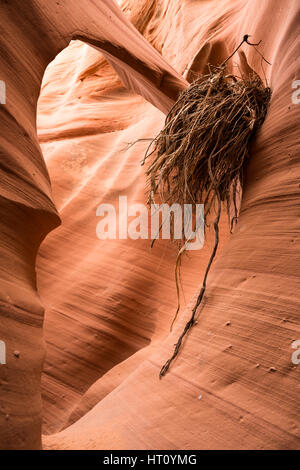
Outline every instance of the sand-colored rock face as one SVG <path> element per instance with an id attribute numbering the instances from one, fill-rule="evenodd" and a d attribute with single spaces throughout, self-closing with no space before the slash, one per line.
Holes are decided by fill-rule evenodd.
<path id="1" fill-rule="evenodd" d="M 112 1 L 57 2 L 56 1 L 15 1 L 0 5 L 2 20 L 0 78 L 7 83 L 7 105 L 0 105 L 1 122 L 0 245 L 2 263 L 0 291 L 0 339 L 7 343 L 7 365 L 0 365 L 0 448 L 39 448 L 41 444 L 41 421 L 43 412 L 45 449 L 139 449 L 299 448 L 299 366 L 292 364 L 292 341 L 299 338 L 299 141 L 297 127 L 300 105 L 292 103 L 292 82 L 299 78 L 298 1 L 256 1 L 193 1 L 148 0 L 123 2 L 124 17 Z M 141 142 L 130 148 L 125 143 L 154 136 L 163 124 L 164 116 L 182 88 L 210 63 L 218 63 L 228 55 L 247 32 L 254 41 L 264 40 L 260 49 L 273 66 L 268 67 L 251 47 L 244 48 L 251 66 L 261 75 L 263 66 L 273 93 L 268 116 L 252 146 L 239 222 L 231 238 L 222 224 L 223 245 L 209 278 L 207 293 L 196 325 L 191 331 L 180 355 L 165 378 L 159 381 L 158 374 L 191 311 L 201 281 L 210 244 L 184 261 L 183 280 L 187 305 L 172 333 L 168 330 L 176 305 L 174 275 L 175 247 L 167 241 L 159 241 L 151 253 L 148 240 L 99 240 L 96 236 L 96 207 L 101 203 L 116 203 L 120 195 L 126 195 L 129 203 L 145 203 L 145 178 L 140 163 L 146 144 Z M 91 43 L 72 42 L 46 70 L 38 108 L 38 135 L 52 184 L 53 193 L 36 135 L 36 104 L 45 67 L 74 38 Z M 48 236 L 39 250 L 40 241 L 59 223 L 58 211 L 63 224 Z M 102 48 L 114 71 L 97 48 Z M 43 367 L 42 398 L 40 382 Z"/>

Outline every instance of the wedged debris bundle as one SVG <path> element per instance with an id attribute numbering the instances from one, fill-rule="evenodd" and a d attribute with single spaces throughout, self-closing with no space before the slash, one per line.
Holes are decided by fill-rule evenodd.
<path id="1" fill-rule="evenodd" d="M 160 370 L 160 377 L 165 375 L 180 349 L 184 337 L 195 322 L 196 313 L 205 293 L 207 277 L 218 247 L 219 239 L 219 224 L 222 203 L 226 206 L 231 227 L 238 214 L 237 200 L 239 189 L 243 183 L 243 171 L 249 155 L 249 144 L 254 134 L 264 121 L 271 95 L 270 89 L 264 85 L 260 77 L 247 66 L 247 76 L 238 77 L 225 71 L 228 59 L 219 67 L 210 68 L 210 73 L 201 77 L 191 84 L 180 96 L 167 116 L 163 130 L 152 140 L 144 158 L 144 163 L 151 155 L 155 155 L 146 172 L 150 185 L 148 203 L 153 204 L 157 195 L 161 202 L 185 204 L 204 204 L 204 216 L 207 225 L 207 217 L 211 212 L 215 214 L 213 225 L 215 232 L 215 243 L 205 273 L 202 286 L 191 316 L 177 342 L 172 355 Z M 184 244 L 178 254 L 175 270 L 178 306 L 172 325 L 176 318 L 180 307 L 178 277 L 181 256 L 185 248 Z M 236 50 L 245 42 L 249 43 L 247 34 Z M 231 210 L 234 206 L 233 215 Z"/>
<path id="2" fill-rule="evenodd" d="M 254 73 L 246 79 L 226 74 L 226 67 L 222 66 L 192 83 L 180 96 L 166 118 L 165 127 L 153 141 L 146 155 L 147 160 L 153 153 L 155 156 L 147 170 L 150 185 L 149 202 L 153 202 L 156 194 L 163 202 L 174 203 L 204 203 L 205 215 L 209 214 L 217 198 L 226 203 L 228 212 L 232 202 L 236 200 L 236 193 L 240 182 L 242 185 L 244 164 L 248 157 L 250 139 L 262 123 L 265 117 L 270 97 L 270 89 L 264 86 L 258 75 Z"/>

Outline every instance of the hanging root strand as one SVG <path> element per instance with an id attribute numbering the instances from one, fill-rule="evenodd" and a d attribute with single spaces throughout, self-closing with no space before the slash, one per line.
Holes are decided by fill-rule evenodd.
<path id="1" fill-rule="evenodd" d="M 167 372 L 171 364 L 178 354 L 184 337 L 192 327 L 195 322 L 195 316 L 198 309 L 202 301 L 206 288 L 207 277 L 217 251 L 219 243 L 219 221 L 221 213 L 221 201 L 219 198 L 219 203 L 216 218 L 214 222 L 215 238 L 215 242 L 214 247 L 207 266 L 203 281 L 202 287 L 196 301 L 194 308 L 193 308 L 191 317 L 187 323 L 175 346 L 173 355 L 166 362 L 163 366 L 160 371 L 159 377 L 162 378 Z"/>

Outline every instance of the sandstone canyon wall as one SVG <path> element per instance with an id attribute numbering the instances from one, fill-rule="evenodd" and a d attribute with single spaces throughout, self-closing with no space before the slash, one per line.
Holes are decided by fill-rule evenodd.
<path id="1" fill-rule="evenodd" d="M 47 233 L 59 224 L 59 218 L 52 200 L 49 178 L 39 145 L 36 132 L 36 107 L 45 68 L 55 57 L 76 35 L 85 36 L 97 41 L 105 49 L 112 47 L 109 56 L 128 87 L 133 86 L 151 93 L 151 100 L 164 110 L 169 107 L 178 90 L 182 89 L 185 82 L 138 33 L 114 2 L 70 1 L 14 1 L 0 3 L 1 31 L 1 61 L 0 65 L 1 79 L 6 85 L 6 104 L 1 106 L 1 258 L 1 340 L 5 341 L 7 353 L 6 364 L 0 368 L 1 380 L 1 448 L 38 448 L 41 444 L 41 404 L 40 381 L 45 349 L 42 332 L 44 310 L 36 289 L 35 260 L 38 247 Z"/>
<path id="2" fill-rule="evenodd" d="M 54 1 L 0 3 L 2 21 L 0 79 L 7 83 L 7 105 L 1 107 L 1 225 L 1 311 L 0 338 L 7 342 L 7 365 L 0 365 L 0 448 L 39 448 L 41 444 L 41 423 L 43 415 L 44 449 L 138 449 L 299 448 L 299 369 L 291 361 L 291 342 L 299 337 L 299 142 L 297 123 L 300 108 L 291 101 L 293 80 L 299 79 L 299 5 L 297 1 L 257 0 L 192 1 L 148 0 L 123 2 L 123 16 L 112 1 Z M 162 381 L 157 377 L 161 366 L 170 355 L 197 296 L 211 243 L 209 235 L 206 247 L 184 259 L 183 278 L 186 306 L 171 334 L 169 328 L 177 303 L 174 279 L 175 247 L 166 240 L 159 241 L 150 253 L 148 240 L 98 240 L 96 236 L 96 207 L 101 203 L 116 203 L 120 195 L 126 195 L 130 203 L 146 203 L 144 171 L 140 164 L 146 145 L 143 141 L 129 148 L 127 143 L 154 136 L 161 128 L 166 113 L 182 89 L 211 63 L 219 63 L 237 46 L 244 34 L 251 34 L 253 41 L 263 40 L 260 50 L 272 65 L 267 67 L 253 48 L 244 47 L 250 65 L 263 77 L 263 67 L 273 94 L 265 123 L 253 142 L 238 226 L 229 238 L 225 220 L 222 226 L 222 245 L 210 275 L 204 303 L 179 357 Z M 36 105 L 45 68 L 72 39 L 76 39 L 50 64 L 44 77 L 38 109 L 38 139 L 36 132 Z M 58 212 L 63 223 L 38 248 L 48 232 L 59 224 Z M 53 196 L 46 167 L 50 174 Z"/>

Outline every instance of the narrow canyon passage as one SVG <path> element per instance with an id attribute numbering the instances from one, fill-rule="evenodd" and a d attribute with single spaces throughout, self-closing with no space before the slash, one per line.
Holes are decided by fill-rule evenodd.
<path id="1" fill-rule="evenodd" d="M 127 196 L 127 204 L 146 204 L 144 168 L 140 165 L 147 143 L 141 142 L 128 149 L 125 142 L 133 142 L 140 136 L 151 136 L 158 132 L 165 116 L 136 94 L 126 90 L 113 70 L 98 51 L 80 42 L 73 42 L 49 67 L 45 76 L 38 108 L 38 134 L 51 178 L 54 199 L 62 220 L 62 226 L 50 235 L 41 248 L 37 261 L 38 289 L 46 309 L 44 331 L 47 347 L 47 355 L 43 385 L 45 433 L 57 431 L 67 424 L 70 415 L 87 389 L 109 370 L 135 353 L 168 334 L 172 317 L 176 309 L 176 288 L 174 280 L 174 269 L 177 252 L 176 245 L 167 240 L 159 240 L 150 251 L 150 240 L 99 240 L 96 235 L 97 218 L 96 209 L 99 204 L 110 203 L 118 210 L 119 196 Z M 207 247 L 203 252 L 191 252 L 182 269 L 185 296 L 188 300 L 198 287 L 208 253 Z M 111 384 L 111 390 L 117 385 L 118 381 Z"/>
<path id="2" fill-rule="evenodd" d="M 0 105 L 1 127 L 0 240 L 1 262 L 0 305 L 0 337 L 7 345 L 7 365 L 0 365 L 0 449 L 36 449 L 42 447 L 46 449 L 299 449 L 299 367 L 292 363 L 292 342 L 299 337 L 299 225 L 299 105 L 292 102 L 293 84 L 299 77 L 299 1 L 230 0 L 218 1 L 142 0 L 138 8 L 133 0 L 123 1 L 123 16 L 114 2 L 85 0 L 80 2 L 31 0 L 26 3 L 16 0 L 0 6 L 2 23 L 0 77 L 7 85 L 6 106 Z M 164 118 L 180 91 L 211 63 L 217 63 L 238 45 L 246 33 L 256 42 L 263 40 L 259 49 L 272 65 L 266 65 L 255 49 L 243 46 L 249 63 L 262 77 L 266 76 L 273 93 L 267 118 L 252 144 L 239 221 L 234 233 L 229 236 L 226 217 L 221 226 L 222 244 L 208 280 L 208 287 L 198 320 L 185 341 L 181 353 L 164 379 L 158 380 L 159 370 L 171 353 L 195 302 L 212 243 L 210 233 L 205 248 L 185 258 L 182 275 L 186 301 L 173 331 L 168 331 L 177 305 L 174 272 L 176 249 L 168 240 L 159 241 L 150 253 L 148 240 L 98 240 L 96 209 L 101 202 L 117 204 L 120 195 L 126 195 L 130 203 L 146 203 L 145 170 L 139 165 L 147 144 L 142 141 L 129 148 L 127 143 L 155 136 L 163 126 Z M 232 66 L 240 67 L 236 57 Z"/>

